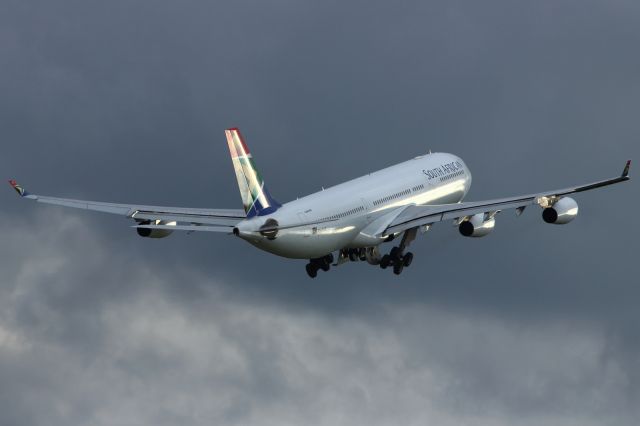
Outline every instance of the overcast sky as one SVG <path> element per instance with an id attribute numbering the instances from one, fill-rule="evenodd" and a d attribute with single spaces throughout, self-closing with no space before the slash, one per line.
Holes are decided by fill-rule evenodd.
<path id="1" fill-rule="evenodd" d="M 309 280 L 302 261 L 285 260 L 259 251 L 239 239 L 222 235 L 178 234 L 158 241 L 139 238 L 126 219 L 22 202 L 7 185 L 0 195 L 0 424 L 5 425 L 524 425 L 637 425 L 640 421 L 639 242 L 637 181 L 577 195 L 581 215 L 568 226 L 545 225 L 536 207 L 519 216 L 504 211 L 490 237 L 465 240 L 446 222 L 413 243 L 414 263 L 400 277 L 365 264 L 349 264 Z M 0 4 L 0 175 L 16 179 L 34 193 L 110 201 L 200 207 L 241 208 L 241 202 L 222 130 L 239 125 L 273 196 L 283 202 L 432 150 L 455 153 L 464 159 L 474 175 L 469 201 L 546 190 L 619 175 L 627 158 L 640 160 L 640 4 L 636 1 L 333 1 L 171 1 L 3 0 Z"/>

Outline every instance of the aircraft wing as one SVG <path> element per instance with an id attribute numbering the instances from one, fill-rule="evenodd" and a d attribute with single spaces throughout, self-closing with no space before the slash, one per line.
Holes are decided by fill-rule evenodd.
<path id="1" fill-rule="evenodd" d="M 516 209 L 518 216 L 527 206 L 536 204 L 544 207 L 551 204 L 560 197 L 570 194 L 581 192 L 606 186 L 629 180 L 630 161 L 626 162 L 622 175 L 611 179 L 603 180 L 588 184 L 534 194 L 475 202 L 464 202 L 452 204 L 436 205 L 417 205 L 409 206 L 390 222 L 382 234 L 389 235 L 404 231 L 418 226 L 427 225 L 447 220 L 466 218 L 481 213 L 490 213 L 494 214 L 500 211 L 508 209 Z"/>
<path id="2" fill-rule="evenodd" d="M 11 185 L 21 197 L 44 203 L 86 210 L 96 211 L 113 214 L 134 219 L 139 223 L 135 227 L 153 229 L 163 229 L 197 231 L 224 232 L 230 233 L 235 225 L 246 217 L 243 209 L 214 209 L 170 207 L 112 203 L 61 198 L 32 194 L 28 192 L 14 180 L 9 180 Z M 176 224 L 167 226 L 166 222 L 176 222 Z"/>

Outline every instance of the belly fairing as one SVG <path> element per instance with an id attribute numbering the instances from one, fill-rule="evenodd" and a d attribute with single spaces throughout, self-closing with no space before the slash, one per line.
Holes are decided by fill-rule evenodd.
<path id="1" fill-rule="evenodd" d="M 272 240 L 264 238 L 246 239 L 249 242 L 260 249 L 280 256 L 289 258 L 306 259 L 319 258 L 337 250 L 349 244 L 359 232 L 359 228 L 352 224 L 337 224 L 329 226 L 307 227 L 295 229 L 287 229 L 279 231 L 277 237 Z"/>

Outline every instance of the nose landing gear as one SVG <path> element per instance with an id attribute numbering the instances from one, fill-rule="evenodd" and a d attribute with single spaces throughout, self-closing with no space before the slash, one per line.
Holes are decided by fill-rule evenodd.
<path id="1" fill-rule="evenodd" d="M 359 261 L 363 261 L 367 260 L 366 255 L 366 249 L 362 248 L 352 248 L 350 249 L 345 249 L 341 250 L 341 255 L 345 256 L 343 257 L 348 257 L 349 260 L 353 262 Z"/>

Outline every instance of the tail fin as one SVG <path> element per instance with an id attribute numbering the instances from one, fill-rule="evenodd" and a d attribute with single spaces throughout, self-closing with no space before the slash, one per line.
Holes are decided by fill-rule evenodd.
<path id="1" fill-rule="evenodd" d="M 282 205 L 275 201 L 271 196 L 264 183 L 262 177 L 255 166 L 252 156 L 243 139 L 238 128 L 225 129 L 225 133 L 237 179 L 245 211 L 248 218 L 269 214 L 277 210 Z"/>

